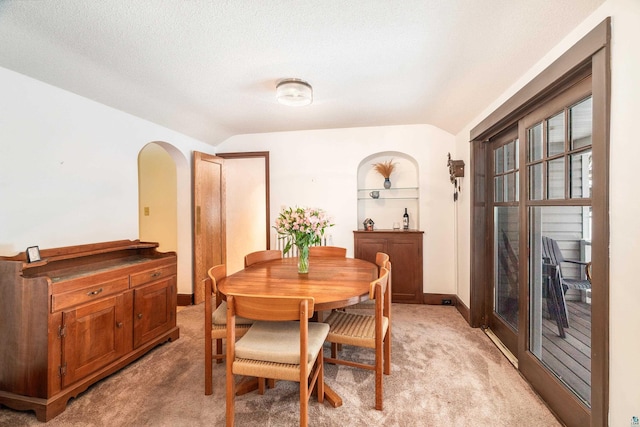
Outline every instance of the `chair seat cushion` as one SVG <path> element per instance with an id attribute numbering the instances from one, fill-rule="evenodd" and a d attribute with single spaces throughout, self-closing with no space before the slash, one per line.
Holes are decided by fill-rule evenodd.
<path id="1" fill-rule="evenodd" d="M 227 313 L 227 305 L 226 301 L 222 301 L 220 305 L 217 307 L 212 316 L 213 324 L 216 325 L 226 325 L 227 321 L 226 317 Z M 244 318 L 236 315 L 236 325 L 249 325 L 255 322 L 253 320 Z"/>
<path id="2" fill-rule="evenodd" d="M 300 325 L 298 321 L 275 322 L 256 321 L 245 335 L 237 341 L 235 346 L 237 358 L 296 365 L 300 365 Z M 307 363 L 315 360 L 329 332 L 329 325 L 324 323 L 309 322 L 308 327 L 308 346 Z"/>
<path id="3" fill-rule="evenodd" d="M 326 340 L 333 343 L 345 344 L 369 348 L 375 348 L 375 316 L 371 315 L 350 313 L 338 311 L 333 311 L 325 322 L 331 327 Z M 388 328 L 388 317 L 382 317 L 382 325 L 383 337 Z"/>

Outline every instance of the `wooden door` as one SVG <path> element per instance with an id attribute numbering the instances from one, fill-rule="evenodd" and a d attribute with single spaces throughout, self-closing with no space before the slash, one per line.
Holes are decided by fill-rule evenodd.
<path id="1" fill-rule="evenodd" d="M 204 282 L 207 277 L 207 272 L 210 267 L 226 262 L 225 241 L 226 230 L 225 225 L 225 195 L 224 162 L 222 158 L 198 152 L 193 152 L 193 185 L 194 191 L 193 206 L 194 276 L 194 303 L 198 304 L 204 301 Z"/>
<path id="2" fill-rule="evenodd" d="M 122 356 L 125 352 L 126 327 L 130 328 L 130 309 L 126 311 L 125 294 L 114 297 L 105 299 L 67 311 L 63 312 L 62 357 L 62 365 L 60 371 L 63 388 L 105 366 Z"/>

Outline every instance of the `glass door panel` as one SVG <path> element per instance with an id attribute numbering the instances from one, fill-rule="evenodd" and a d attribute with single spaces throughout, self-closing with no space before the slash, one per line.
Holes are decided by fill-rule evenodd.
<path id="1" fill-rule="evenodd" d="M 493 178 L 493 193 L 491 197 L 493 214 L 492 263 L 492 273 L 490 309 L 488 316 L 488 325 L 497 338 L 515 355 L 517 354 L 517 342 L 519 311 L 519 236 L 520 232 L 519 203 L 519 141 L 515 132 L 493 142 L 492 151 L 493 169 L 491 174 Z"/>
<path id="2" fill-rule="evenodd" d="M 540 206 L 529 208 L 529 288 L 530 350 L 546 367 L 551 372 L 586 404 L 590 406 L 591 396 L 591 293 L 588 269 L 591 259 L 591 208 L 579 206 Z"/>
<path id="3" fill-rule="evenodd" d="M 495 314 L 516 331 L 518 330 L 519 294 L 519 287 L 518 280 L 519 270 L 518 266 L 519 234 L 518 207 L 496 206 L 494 210 L 494 291 L 493 302 Z"/>

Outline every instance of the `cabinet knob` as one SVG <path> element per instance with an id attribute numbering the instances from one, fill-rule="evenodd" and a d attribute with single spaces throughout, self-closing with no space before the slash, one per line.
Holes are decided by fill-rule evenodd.
<path id="1" fill-rule="evenodd" d="M 93 296 L 97 295 L 103 291 L 103 288 L 99 288 L 98 290 L 91 291 L 86 294 L 89 296 Z"/>
<path id="2" fill-rule="evenodd" d="M 121 322 L 117 322 L 116 324 L 117 328 L 121 328 L 123 327 L 123 323 Z"/>
<path id="3" fill-rule="evenodd" d="M 143 315 L 142 313 L 138 313 L 137 315 L 138 319 L 142 319 Z"/>

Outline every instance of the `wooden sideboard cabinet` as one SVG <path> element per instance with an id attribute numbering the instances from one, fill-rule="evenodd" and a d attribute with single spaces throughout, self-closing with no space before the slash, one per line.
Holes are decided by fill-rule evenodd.
<path id="1" fill-rule="evenodd" d="M 423 303 L 423 256 L 422 252 L 423 242 L 423 232 L 412 230 L 405 231 L 391 230 L 375 230 L 373 231 L 354 231 L 354 246 L 355 258 L 375 262 L 376 252 L 383 252 L 389 255 L 392 266 L 392 301 L 400 303 Z"/>
<path id="2" fill-rule="evenodd" d="M 24 252 L 14 257 L 0 257 L 0 391 L 0 404 L 18 410 L 34 410 L 39 421 L 47 421 L 64 411 L 68 400 L 84 391 L 92 384 L 120 369 L 162 342 L 179 339 L 179 330 L 176 323 L 177 281 L 176 253 L 159 253 L 157 243 L 124 240 L 43 250 L 40 261 L 28 262 Z"/>

